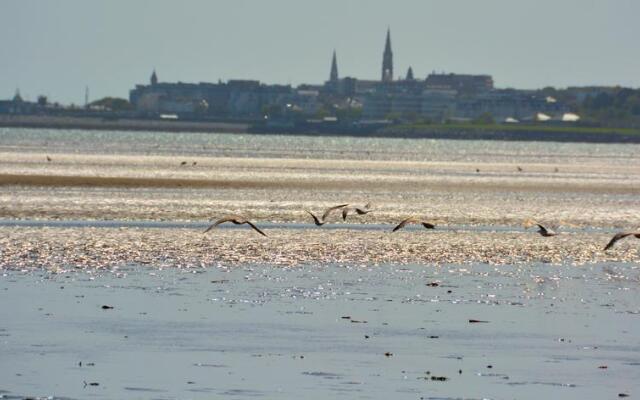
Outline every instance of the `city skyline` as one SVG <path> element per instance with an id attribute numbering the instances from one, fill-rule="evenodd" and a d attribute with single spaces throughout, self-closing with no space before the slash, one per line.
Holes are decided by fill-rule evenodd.
<path id="1" fill-rule="evenodd" d="M 611 85 L 640 87 L 640 59 L 633 39 L 640 31 L 632 16 L 640 12 L 640 5 L 625 0 L 616 2 L 565 1 L 558 5 L 548 0 L 534 4 L 493 0 L 480 5 L 459 1 L 446 5 L 441 3 L 406 1 L 395 7 L 372 5 L 371 10 L 361 10 L 362 1 L 354 1 L 336 8 L 336 1 L 305 7 L 286 0 L 268 6 L 255 2 L 191 2 L 182 7 L 164 2 L 111 2 L 107 4 L 66 1 L 53 4 L 27 1 L 2 3 L 0 21 L 4 62 L 0 66 L 0 98 L 11 98 L 18 87 L 24 98 L 33 100 L 41 93 L 55 102 L 83 104 L 87 85 L 92 99 L 108 96 L 124 97 L 135 84 L 147 81 L 152 70 L 156 70 L 161 81 L 208 82 L 233 79 L 254 79 L 275 84 L 322 83 L 329 78 L 332 51 L 336 51 L 340 77 L 350 76 L 359 79 L 380 79 L 380 62 L 388 27 L 393 37 L 394 80 L 404 75 L 411 66 L 417 78 L 423 79 L 432 71 L 493 75 L 497 87 L 537 88 L 546 86 Z M 357 15 L 361 17 L 357 22 L 346 23 Z"/>

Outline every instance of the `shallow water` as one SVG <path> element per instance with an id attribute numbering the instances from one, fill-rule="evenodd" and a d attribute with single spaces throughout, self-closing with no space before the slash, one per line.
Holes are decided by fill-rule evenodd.
<path id="1" fill-rule="evenodd" d="M 196 156 L 335 159 L 363 159 L 478 162 L 543 162 L 589 160 L 601 159 L 611 164 L 627 164 L 639 158 L 640 144 L 614 144 L 530 142 L 422 139 L 370 138 L 281 135 L 227 134 L 107 131 L 5 128 L 0 128 L 0 152 L 38 152 L 65 153 L 72 149 L 76 153 L 125 154 L 146 154 Z"/>
<path id="2" fill-rule="evenodd" d="M 640 270 L 633 241 L 624 242 L 605 255 L 601 250 L 611 231 L 637 222 L 635 184 L 640 145 L 362 138 L 12 129 L 0 129 L 0 153 L 10 155 L 4 162 L 5 173 L 22 174 L 85 172 L 147 178 L 311 179 L 322 181 L 352 176 L 369 179 L 374 185 L 348 189 L 288 189 L 262 190 L 7 187 L 0 194 L 4 240 L 0 255 L 8 258 L 8 270 L 0 273 L 0 399 L 45 396 L 74 399 L 299 398 L 394 399 L 600 399 L 640 393 Z M 317 231 L 302 212 L 303 208 L 318 209 L 346 198 L 381 204 L 367 224 L 330 224 Z M 200 233 L 210 215 L 235 212 L 247 212 L 274 234 L 267 241 L 250 232 L 222 228 L 204 241 Z M 404 214 L 439 215 L 449 225 L 428 233 L 416 226 L 394 235 L 381 234 Z M 519 221 L 534 217 L 562 224 L 562 235 L 546 241 L 534 233 L 524 234 Z M 443 258 L 462 265 L 377 265 L 364 259 L 369 253 L 384 260 L 398 258 L 405 264 L 428 254 Z M 347 165 L 324 160 L 446 161 L 452 165 Z M 247 265 L 260 252 L 294 267 Z M 417 175 L 417 183 L 401 194 L 379 182 L 402 182 Z M 465 187 L 468 182 L 489 185 L 490 191 Z M 289 158 L 315 159 L 319 162 L 293 162 Z M 632 260 L 625 264 L 601 263 L 612 260 Z M 559 182 L 559 188 L 545 192 L 546 186 Z M 498 267 L 473 261 L 502 262 Z M 182 169 L 181 161 L 199 162 Z M 46 162 L 43 153 L 52 154 L 53 162 Z M 149 269 L 132 264 L 148 262 Z"/>
<path id="3" fill-rule="evenodd" d="M 33 227 L 43 228 L 47 227 L 60 228 L 122 228 L 191 229 L 204 230 L 211 225 L 211 221 L 159 221 L 137 220 L 47 220 L 25 219 L 0 219 L 0 227 Z M 312 223 L 285 223 L 262 221 L 257 224 L 264 230 L 271 229 L 303 230 L 312 229 L 335 230 L 374 231 L 391 231 L 395 224 L 363 223 L 327 223 L 319 227 Z M 480 225 L 454 225 L 450 225 L 436 227 L 436 230 L 452 231 L 489 232 L 536 232 L 537 227 L 529 228 L 516 226 Z M 566 233 L 587 232 L 610 233 L 617 232 L 617 230 L 595 227 L 576 228 L 572 227 L 563 227 L 562 232 Z M 228 223 L 217 226 L 216 229 L 247 229 L 247 225 L 236 225 Z M 403 231 L 421 231 L 425 229 L 418 224 L 404 227 Z"/>
<path id="4" fill-rule="evenodd" d="M 620 392 L 633 395 L 640 391 L 640 264 L 614 264 L 583 267 L 537 265 L 523 266 L 424 266 L 360 268 L 312 265 L 291 269 L 254 266 L 186 271 L 136 267 L 101 273 L 95 271 L 61 274 L 5 272 L 0 279 L 0 394 L 10 399 L 25 396 L 52 396 L 56 398 L 255 398 L 470 399 L 536 398 L 589 399 L 616 398 Z M 487 323 L 468 323 L 473 318 Z"/>

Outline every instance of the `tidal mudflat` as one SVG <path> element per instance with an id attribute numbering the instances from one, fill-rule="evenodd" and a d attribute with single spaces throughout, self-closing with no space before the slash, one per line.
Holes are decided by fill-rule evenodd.
<path id="1" fill-rule="evenodd" d="M 254 266 L 205 268 L 192 270 L 133 267 L 106 272 L 93 270 L 53 274 L 43 271 L 6 271 L 0 279 L 0 354 L 1 394 L 6 398 L 152 398 L 156 399 L 225 398 L 502 399 L 506 398 L 533 399 L 545 398 L 586 399 L 616 398 L 621 394 L 638 395 L 640 370 L 640 344 L 636 335 L 640 330 L 640 268 L 626 264 L 594 265 L 582 268 L 534 264 L 518 266 L 457 265 L 425 265 L 353 267 L 323 264 L 292 268 Z"/>
<path id="2" fill-rule="evenodd" d="M 0 129 L 0 396 L 7 398 L 219 398 L 520 399 L 558 398 L 569 399 L 634 398 L 640 391 L 640 240 L 627 238 L 608 251 L 602 249 L 616 231 L 637 229 L 640 223 L 640 144 L 576 144 L 274 136 Z M 343 220 L 336 213 L 323 228 L 315 227 L 305 210 L 319 211 L 339 203 L 372 204 L 373 212 Z M 223 226 L 202 234 L 209 222 L 227 214 L 245 214 L 269 236 L 265 238 L 245 227 Z M 391 228 L 410 215 L 436 222 L 435 231 L 413 226 L 391 234 Z M 544 238 L 522 224 L 531 218 L 560 232 L 558 236 Z"/>

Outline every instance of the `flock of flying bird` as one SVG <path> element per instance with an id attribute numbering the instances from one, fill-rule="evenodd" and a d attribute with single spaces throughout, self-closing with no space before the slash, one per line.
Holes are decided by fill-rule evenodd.
<path id="1" fill-rule="evenodd" d="M 305 209 L 305 212 L 311 216 L 316 226 L 321 226 L 327 223 L 327 218 L 334 212 L 341 211 L 343 221 L 346 220 L 349 214 L 365 215 L 374 210 L 369 203 L 362 207 L 350 207 L 349 204 L 342 204 L 330 207 L 319 217 L 310 211 Z M 229 215 L 217 220 L 204 231 L 205 234 L 222 223 L 229 222 L 238 225 L 247 224 L 258 233 L 266 237 L 267 235 L 254 224 L 246 218 L 240 215 Z M 436 225 L 433 221 L 427 221 L 412 216 L 403 220 L 393 228 L 391 232 L 395 232 L 412 223 L 420 224 L 427 229 L 435 229 Z M 611 248 L 614 244 L 620 240 L 631 236 L 640 239 L 640 231 L 638 232 L 620 232 L 614 235 L 604 248 L 605 251 Z M 556 232 L 532 220 L 527 220 L 524 225 L 526 229 L 534 225 L 540 229 L 536 232 L 545 237 L 550 237 L 558 235 Z"/>

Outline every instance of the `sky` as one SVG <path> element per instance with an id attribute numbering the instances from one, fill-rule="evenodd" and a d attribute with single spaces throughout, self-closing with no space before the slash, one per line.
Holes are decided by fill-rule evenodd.
<path id="1" fill-rule="evenodd" d="M 91 101 L 105 96 L 126 97 L 135 84 L 146 83 L 155 67 L 160 81 L 213 82 L 235 79 L 256 79 L 262 82 L 284 84 L 321 83 L 328 79 L 332 52 L 336 49 L 340 76 L 379 80 L 386 29 L 391 29 L 395 76 L 404 76 L 410 65 L 416 77 L 424 78 L 433 71 L 442 72 L 491 74 L 497 87 L 538 88 L 547 86 L 612 85 L 640 87 L 640 0 L 451 0 L 183 0 L 0 0 L 0 99 L 12 98 L 17 88 L 25 99 L 34 100 L 41 94 L 64 104 L 83 104 L 87 86 Z"/>

